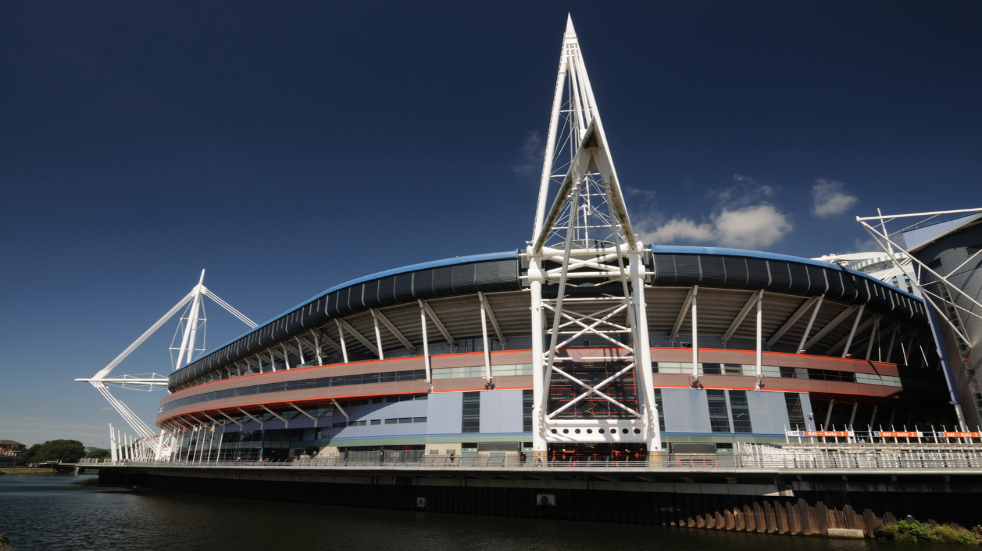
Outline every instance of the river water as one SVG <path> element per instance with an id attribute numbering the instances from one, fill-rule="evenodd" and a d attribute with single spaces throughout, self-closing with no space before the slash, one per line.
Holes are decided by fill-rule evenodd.
<path id="1" fill-rule="evenodd" d="M 562 551 L 656 549 L 668 551 L 718 550 L 735 551 L 819 551 L 952 550 L 951 546 L 920 544 L 916 546 L 848 540 L 750 534 L 655 526 L 559 521 L 349 508 L 203 496 L 147 489 L 97 487 L 94 475 L 0 476 L 0 532 L 7 532 L 15 551 L 42 550 L 205 550 L 209 551 L 322 550 L 360 551 L 397 549 L 491 551 L 509 550 Z"/>

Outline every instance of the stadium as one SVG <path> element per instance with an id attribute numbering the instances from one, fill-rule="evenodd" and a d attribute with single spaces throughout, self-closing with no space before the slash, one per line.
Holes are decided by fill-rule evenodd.
<path id="1" fill-rule="evenodd" d="M 641 459 L 708 449 L 726 455 L 739 442 L 767 443 L 816 436 L 840 441 L 882 438 L 881 431 L 960 426 L 923 300 L 908 290 L 835 263 L 754 251 L 644 244 L 632 227 L 575 32 L 567 23 L 531 240 L 516 250 L 420 263 L 343 282 L 174 371 L 167 379 L 169 395 L 161 401 L 155 426 L 164 431 L 156 453 L 162 460 L 400 460 L 430 457 L 572 460 Z"/>

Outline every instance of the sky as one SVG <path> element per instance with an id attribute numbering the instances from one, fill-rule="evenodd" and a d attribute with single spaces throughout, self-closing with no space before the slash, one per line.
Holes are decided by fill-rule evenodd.
<path id="1" fill-rule="evenodd" d="M 374 272 L 430 260 L 523 248 L 531 236 L 540 167 L 567 12 L 572 15 L 632 221 L 647 242 L 748 248 L 807 257 L 872 249 L 855 216 L 982 207 L 982 2 L 943 2 L 498 2 L 488 3 L 160 2 L 8 2 L 0 4 L 0 236 L 0 437 L 28 444 L 69 437 L 94 446 L 108 446 L 108 423 L 123 424 L 97 391 L 74 378 L 92 376 L 190 291 L 205 268 L 205 286 L 257 322 L 266 321 L 333 285 Z M 169 323 L 117 368 L 114 374 L 170 373 L 169 347 L 177 325 Z M 208 302 L 207 348 L 214 348 L 244 332 L 245 326 Z M 163 392 L 113 391 L 147 422 L 152 422 Z"/>

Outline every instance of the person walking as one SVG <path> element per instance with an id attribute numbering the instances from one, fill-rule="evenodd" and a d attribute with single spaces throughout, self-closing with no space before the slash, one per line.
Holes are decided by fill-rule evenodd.
<path id="1" fill-rule="evenodd" d="M 455 450 L 452 450 L 450 456 L 450 460 L 451 466 L 453 466 L 455 461 Z"/>

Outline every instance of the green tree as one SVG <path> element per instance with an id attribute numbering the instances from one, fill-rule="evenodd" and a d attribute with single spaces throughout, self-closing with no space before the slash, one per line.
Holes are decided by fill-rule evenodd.
<path id="1" fill-rule="evenodd" d="M 25 460 L 29 463 L 34 463 L 52 461 L 75 462 L 85 455 L 84 445 L 80 442 L 75 440 L 60 439 L 56 440 L 47 441 L 42 444 L 35 444 L 30 447 L 25 454 Z"/>
<path id="2" fill-rule="evenodd" d="M 85 459 L 99 459 L 110 458 L 111 454 L 109 450 L 103 449 L 97 449 L 92 451 L 85 455 Z"/>

